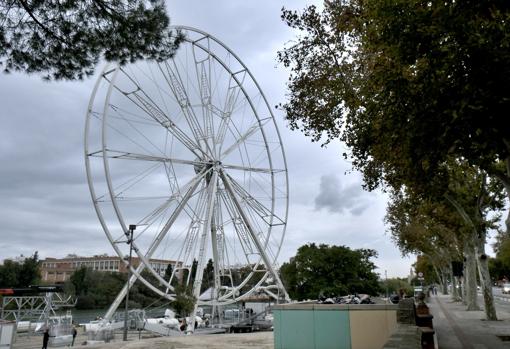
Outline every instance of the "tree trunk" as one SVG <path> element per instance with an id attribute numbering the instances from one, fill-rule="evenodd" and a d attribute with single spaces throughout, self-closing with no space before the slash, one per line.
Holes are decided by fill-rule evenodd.
<path id="1" fill-rule="evenodd" d="M 474 248 L 472 246 L 468 246 L 465 250 L 465 254 L 466 260 L 465 265 L 466 265 L 464 278 L 466 279 L 464 284 L 466 296 L 466 302 L 467 310 L 470 311 L 480 310 L 477 300 L 477 285 L 476 278 L 477 271 L 476 256 Z"/>
<path id="2" fill-rule="evenodd" d="M 510 202 L 510 186 L 508 182 L 510 178 L 510 157 L 507 157 L 505 161 L 506 169 L 506 174 L 507 180 L 502 182 L 505 188 L 505 190 L 507 194 L 508 199 Z M 509 209 L 505 220 L 506 230 L 506 236 L 510 238 L 510 209 Z"/>
<path id="3" fill-rule="evenodd" d="M 462 303 L 465 305 L 467 305 L 467 295 L 466 291 L 467 289 L 465 285 L 466 285 L 466 278 L 465 276 L 458 278 L 459 282 L 459 292 L 461 299 Z M 465 267 L 464 269 L 464 274 L 466 274 L 465 270 L 467 269 Z"/>
<path id="4" fill-rule="evenodd" d="M 461 301 L 462 299 L 462 297 L 460 293 L 460 288 L 457 288 L 458 283 L 459 285 L 458 278 L 458 277 L 452 275 L 452 279 L 451 277 L 452 283 L 452 299 L 455 301 Z"/>
<path id="5" fill-rule="evenodd" d="M 448 279 L 447 275 L 448 275 L 446 268 L 440 268 L 442 277 L 441 276 L 442 285 L 441 283 L 442 288 L 442 292 L 444 295 L 448 295 Z"/>
<path id="6" fill-rule="evenodd" d="M 488 265 L 488 259 L 485 253 L 485 238 L 479 239 L 477 249 L 477 259 L 480 276 L 480 281 L 483 294 L 485 310 L 487 320 L 491 320 L 496 321 L 497 317 L 494 301 L 492 289 L 492 283 L 489 272 Z"/>
<path id="7" fill-rule="evenodd" d="M 457 277 L 456 279 L 458 288 L 458 292 L 459 300 L 460 301 L 464 304 L 466 304 L 466 297 L 464 283 L 464 278 L 462 277 Z"/>
<path id="8" fill-rule="evenodd" d="M 437 277 L 438 282 L 441 284 L 443 284 L 443 280 L 442 275 L 439 271 L 437 267 L 432 263 L 433 268 L 435 273 Z M 435 284 L 433 285 L 435 286 L 432 286 L 437 288 Z"/>

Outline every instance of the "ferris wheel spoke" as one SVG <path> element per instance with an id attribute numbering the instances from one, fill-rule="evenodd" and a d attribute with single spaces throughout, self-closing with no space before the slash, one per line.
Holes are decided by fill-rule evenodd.
<path id="1" fill-rule="evenodd" d="M 211 37 L 205 36 L 193 42 L 193 48 L 198 47 L 203 51 L 208 53 L 209 57 L 213 57 L 230 76 L 229 79 L 229 84 L 223 108 L 222 111 L 211 103 L 211 112 L 222 118 L 218 130 L 218 135 L 213 137 L 213 146 L 220 145 L 220 149 L 223 142 L 230 121 L 230 117 L 234 110 L 237 102 L 237 98 L 242 88 L 245 78 L 248 74 L 248 70 L 244 67 L 236 71 L 232 71 L 229 62 L 222 59 L 210 51 L 209 42 Z M 206 37 L 208 45 L 204 46 L 201 42 Z M 230 52 L 227 57 L 231 57 Z"/>
<path id="2" fill-rule="evenodd" d="M 167 83 L 175 97 L 184 115 L 189 128 L 195 140 L 195 143 L 200 146 L 201 152 L 208 158 L 212 156 L 213 154 L 203 130 L 193 109 L 187 93 L 176 65 L 175 60 L 172 59 L 174 70 L 166 61 L 161 64 L 157 64 Z M 163 69 L 162 65 L 167 69 Z"/>
<path id="3" fill-rule="evenodd" d="M 142 137 L 145 141 L 147 143 L 154 149 L 159 153 L 164 154 L 163 150 L 156 145 L 152 140 L 137 127 L 137 122 L 134 122 L 127 118 L 123 115 L 118 113 L 118 111 L 116 111 L 117 113 L 123 121 L 129 125 L 131 129 L 135 131 L 138 135 Z M 124 133 L 119 130 L 115 128 L 113 129 L 122 134 Z M 111 110 L 115 110 L 114 106 L 110 104 Z M 129 142 L 133 142 L 132 138 L 127 137 L 125 137 L 131 141 Z M 142 149 L 146 148 L 140 145 L 135 142 L 135 144 L 139 145 Z"/>
<path id="4" fill-rule="evenodd" d="M 112 159 L 138 160 L 145 161 L 150 161 L 167 163 L 180 164 L 185 164 L 197 166 L 199 165 L 203 165 L 203 162 L 199 161 L 186 160 L 182 159 L 177 159 L 164 156 L 158 156 L 143 154 L 114 150 L 110 149 L 106 149 L 107 156 Z"/>
<path id="5" fill-rule="evenodd" d="M 201 103 L 204 122 L 204 141 L 207 143 L 211 142 L 212 146 L 212 154 L 216 154 L 216 145 L 214 141 L 214 124 L 212 118 L 212 103 L 211 70 L 210 39 L 206 36 L 195 41 L 194 45 L 192 45 L 192 50 L 198 87 L 200 94 Z M 198 47 L 196 43 L 203 40 L 206 40 L 207 50 Z"/>
<path id="6" fill-rule="evenodd" d="M 145 125 L 156 126 L 160 126 L 160 124 L 154 120 L 155 119 L 147 115 L 143 115 L 137 114 L 113 104 L 110 104 L 110 109 L 114 111 L 116 115 L 109 115 L 110 118 L 115 119 L 126 121 L 133 123 Z"/>
<path id="7" fill-rule="evenodd" d="M 119 184 L 112 188 L 113 192 L 113 199 L 123 198 L 125 192 L 133 187 L 139 183 L 154 172 L 160 165 L 156 164 L 149 167 L 135 175 L 130 177 L 129 179 Z M 112 202 L 112 197 L 109 192 L 107 192 L 95 198 L 95 202 L 99 203 L 100 202 Z"/>
<path id="8" fill-rule="evenodd" d="M 232 222 L 233 227 L 239 241 L 242 250 L 246 259 L 246 263 L 250 263 L 249 262 L 248 254 L 249 255 L 254 253 L 254 248 L 246 228 L 243 223 L 242 219 L 237 212 L 235 205 L 231 198 L 226 193 L 222 193 L 221 196 Z"/>
<path id="9" fill-rule="evenodd" d="M 269 225 L 275 225 L 274 220 L 277 220 L 276 224 L 282 223 L 285 221 L 273 213 L 271 209 L 268 208 L 262 203 L 254 197 L 240 185 L 237 181 L 227 174 L 228 179 L 229 179 L 233 189 L 241 197 L 243 202 L 248 206 L 263 220 Z"/>
<path id="10" fill-rule="evenodd" d="M 243 134 L 239 136 L 237 140 L 230 146 L 220 155 L 220 159 L 224 158 L 229 154 L 236 149 L 249 138 L 263 127 L 268 121 L 273 119 L 269 117 L 261 120 L 257 120 L 257 122 L 253 123 Z"/>
<path id="11" fill-rule="evenodd" d="M 131 138 L 124 132 L 117 127 L 113 125 L 111 121 L 105 118 L 105 122 L 109 129 L 111 129 L 121 136 L 126 139 L 132 144 L 145 151 L 150 152 L 146 147 Z M 126 119 L 122 117 L 121 119 L 125 121 L 143 137 L 148 143 L 156 149 L 156 151 L 161 152 L 161 150 L 144 135 L 134 126 L 133 122 Z M 88 154 L 94 156 L 103 156 L 98 154 L 102 153 L 102 148 L 101 150 Z M 110 103 L 110 109 L 117 113 L 117 109 Z M 117 118 L 118 117 L 110 116 L 109 117 Z"/>
<path id="12" fill-rule="evenodd" d="M 191 262 L 191 255 L 195 249 L 197 240 L 199 235 L 199 231 L 204 219 L 203 216 L 204 215 L 207 192 L 207 185 L 200 190 L 198 200 L 196 201 L 195 208 L 192 212 L 191 218 L 184 241 L 183 242 L 183 246 L 179 255 L 179 260 L 182 255 L 182 262 L 185 264 Z"/>
<path id="13" fill-rule="evenodd" d="M 138 221 L 137 225 L 144 225 L 148 226 L 172 204 L 172 202 L 177 201 L 178 198 L 182 196 L 183 191 L 185 194 L 189 189 L 189 187 L 193 185 L 197 185 L 196 182 L 203 178 L 204 174 L 198 174 L 198 175 L 185 184 L 182 189 L 178 191 L 169 197 L 168 196 L 167 200 L 153 210 Z M 184 210 L 188 205 L 188 200 L 186 200 Z"/>
<path id="14" fill-rule="evenodd" d="M 272 174 L 280 172 L 285 172 L 285 170 L 283 169 L 277 169 L 261 168 L 245 166 L 231 165 L 222 163 L 222 167 L 226 169 L 243 170 L 241 171 L 256 172 L 261 173 Z"/>
<path id="15" fill-rule="evenodd" d="M 225 99 L 223 110 L 216 112 L 221 118 L 220 123 L 218 127 L 218 131 L 215 140 L 215 144 L 222 145 L 224 141 L 234 109 L 241 91 L 240 85 L 237 84 L 237 80 L 230 77 L 227 92 Z M 244 74 L 240 83 L 242 85 L 244 78 L 245 74 Z"/>
<path id="16" fill-rule="evenodd" d="M 116 195 L 115 198 L 116 201 L 130 202 L 141 201 L 160 200 L 164 199 L 167 200 L 172 198 L 172 196 L 124 196 Z M 103 199 L 99 201 L 97 202 L 111 202 L 111 199 Z"/>
<path id="17" fill-rule="evenodd" d="M 197 188 L 200 183 L 208 172 L 209 170 L 204 169 L 204 170 L 191 180 L 183 186 L 183 189 L 186 189 L 185 192 L 176 208 L 174 210 L 172 214 L 166 222 L 164 226 L 157 235 L 152 242 L 145 257 L 139 250 L 136 251 L 138 255 L 143 262 L 144 265 L 149 265 L 149 260 L 153 254 L 158 248 L 160 244 L 163 240 L 174 223 L 188 204 L 188 202 Z M 165 285 L 169 289 L 173 290 L 173 287 L 170 285 Z M 159 281 L 160 277 L 155 274 Z M 152 267 L 150 272 L 153 272 Z M 176 197 L 173 199 L 177 199 L 177 195 Z"/>
<path id="18" fill-rule="evenodd" d="M 257 234 L 252 225 L 248 217 L 245 213 L 240 202 L 239 202 L 233 189 L 229 178 L 220 170 L 220 177 L 226 189 L 234 203 L 247 228 L 252 240 L 255 244 L 268 271 L 270 271 L 272 275 L 275 279 L 278 286 L 285 290 L 282 282 L 281 281 L 273 266 L 273 261 L 270 260 L 265 252 L 264 247 L 260 241 Z M 284 290 L 285 294 L 285 298 L 289 299 L 288 295 Z"/>
<path id="19" fill-rule="evenodd" d="M 135 80 L 130 77 L 127 73 L 123 71 L 124 75 L 129 78 L 131 82 L 135 85 L 135 89 L 132 91 L 124 91 L 114 84 L 114 88 L 118 91 L 141 110 L 163 127 L 169 131 L 176 139 L 198 157 L 205 154 L 198 144 L 193 141 L 185 132 L 181 130 L 173 120 L 163 111 L 158 106 L 138 84 Z"/>

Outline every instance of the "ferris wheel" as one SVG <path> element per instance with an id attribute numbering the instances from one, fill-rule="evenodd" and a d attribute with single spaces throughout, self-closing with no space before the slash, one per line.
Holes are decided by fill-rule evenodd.
<path id="1" fill-rule="evenodd" d="M 288 206 L 288 182 L 285 155 L 280 135 L 269 104 L 252 74 L 240 59 L 219 40 L 201 30 L 180 26 L 173 29 L 185 33 L 185 39 L 174 57 L 163 62 L 143 61 L 123 66 L 113 64 L 105 67 L 94 88 L 87 112 L 85 136 L 85 157 L 87 176 L 94 207 L 107 239 L 133 275 L 105 317 L 111 316 L 132 284 L 138 279 L 162 298 L 174 300 L 176 283 L 189 285 L 199 305 L 224 305 L 245 299 L 262 288 L 289 299 L 275 268 L 285 234 Z M 125 259 L 131 246 L 140 263 L 136 268 Z M 136 228 L 130 247 L 126 242 L 126 234 Z M 210 286 L 210 298 L 202 298 L 205 284 Z M 171 261 L 171 267 L 162 271 L 162 261 Z"/>

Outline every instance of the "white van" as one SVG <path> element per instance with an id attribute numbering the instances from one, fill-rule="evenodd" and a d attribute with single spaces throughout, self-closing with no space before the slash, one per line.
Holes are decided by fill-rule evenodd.
<path id="1" fill-rule="evenodd" d="M 502 293 L 506 294 L 510 293 L 510 283 L 504 283 L 502 289 Z"/>

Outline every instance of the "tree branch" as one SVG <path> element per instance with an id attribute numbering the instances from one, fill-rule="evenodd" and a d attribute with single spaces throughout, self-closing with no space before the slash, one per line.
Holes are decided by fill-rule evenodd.
<path id="1" fill-rule="evenodd" d="M 476 237 L 477 235 L 478 237 L 478 230 L 469 216 L 460 204 L 452 197 L 448 194 L 444 194 L 445 199 L 453 205 L 459 214 L 462 218 L 472 229 Z"/>
<path id="2" fill-rule="evenodd" d="M 18 0 L 21 5 L 26 12 L 41 29 L 49 35 L 61 42 L 67 44 L 68 44 L 68 42 L 60 37 L 58 36 L 37 19 L 30 8 L 29 7 L 25 0 Z"/>

